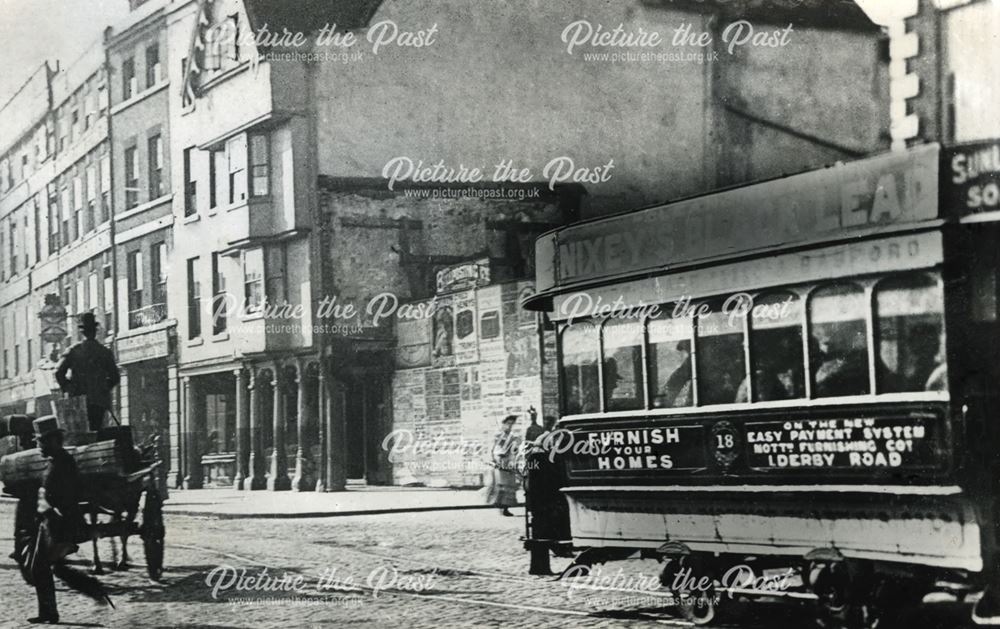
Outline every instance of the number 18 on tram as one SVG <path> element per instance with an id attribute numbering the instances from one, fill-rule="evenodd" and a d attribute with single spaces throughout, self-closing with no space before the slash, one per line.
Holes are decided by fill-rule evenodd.
<path id="1" fill-rule="evenodd" d="M 996 583 L 1000 420 L 998 397 L 1000 224 L 988 215 L 965 216 L 941 200 L 941 147 L 929 145 L 579 223 L 544 234 L 536 242 L 536 292 L 521 305 L 544 312 L 557 334 L 561 419 L 543 445 L 560 480 L 529 484 L 527 547 L 581 551 L 575 563 L 589 565 L 637 554 L 667 560 L 662 583 L 676 584 L 675 571 L 686 566 L 724 588 L 751 584 L 721 581 L 732 567 L 751 562 L 757 573 L 789 566 L 825 615 L 838 615 L 847 625 L 872 626 L 878 611 L 913 606 L 942 582 L 961 593 Z"/>

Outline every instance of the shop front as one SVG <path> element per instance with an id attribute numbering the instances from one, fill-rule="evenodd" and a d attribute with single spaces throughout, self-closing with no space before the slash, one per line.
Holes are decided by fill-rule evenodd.
<path id="1" fill-rule="evenodd" d="M 115 346 L 121 379 L 119 393 L 119 421 L 132 427 L 135 443 L 144 443 L 156 437 L 159 441 L 159 453 L 164 466 L 163 471 L 168 474 L 172 471 L 170 452 L 170 425 L 177 420 L 178 410 L 176 392 L 176 365 L 174 328 L 167 323 L 153 329 L 145 328 L 130 334 L 125 334 L 116 339 Z"/>

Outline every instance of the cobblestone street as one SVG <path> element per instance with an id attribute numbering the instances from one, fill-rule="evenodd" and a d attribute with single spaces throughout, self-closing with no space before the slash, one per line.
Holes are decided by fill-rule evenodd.
<path id="1" fill-rule="evenodd" d="M 491 510 L 460 511 L 294 520 L 223 520 L 175 515 L 168 519 L 166 570 L 162 584 L 146 579 L 140 540 L 129 545 L 134 565 L 128 572 L 108 572 L 102 579 L 108 586 L 118 609 L 102 610 L 77 594 L 59 589 L 60 611 L 63 625 L 103 627 L 302 627 L 339 625 L 420 628 L 425 627 L 599 627 L 686 626 L 669 611 L 669 602 L 662 591 L 614 590 L 589 591 L 580 584 L 527 575 L 528 557 L 519 544 L 522 518 L 503 518 Z M 811 627 L 807 607 L 772 603 L 753 606 L 731 601 L 717 627 Z M 4 627 L 28 626 L 23 620 L 34 614 L 34 592 L 22 582 L 14 564 L 5 555 L 0 574 L 0 594 L 5 602 Z M 953 605 L 937 605 L 921 611 L 920 622 L 909 626 L 954 628 L 968 615 Z M 606 565 L 605 574 L 616 574 L 618 566 L 633 579 L 656 577 L 659 571 L 655 561 L 632 560 Z M 11 531 L 13 504 L 0 504 L 0 531 Z M 117 557 L 106 540 L 100 547 L 104 561 Z M 90 551 L 87 546 L 75 557 L 88 568 Z M 564 567 L 568 559 L 553 560 L 554 571 Z M 12 543 L 7 532 L 3 544 Z"/>

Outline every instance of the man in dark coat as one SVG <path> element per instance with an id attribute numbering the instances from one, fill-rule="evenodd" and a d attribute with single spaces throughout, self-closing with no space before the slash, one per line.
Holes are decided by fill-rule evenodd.
<path id="1" fill-rule="evenodd" d="M 41 452 L 49 461 L 38 496 L 38 509 L 39 523 L 33 548 L 28 559 L 29 572 L 38 598 L 38 616 L 27 620 L 34 624 L 55 624 L 59 623 L 53 575 L 57 576 L 70 587 L 103 604 L 112 604 L 99 581 L 66 565 L 65 558 L 78 550 L 77 544 L 87 538 L 85 523 L 79 506 L 80 494 L 80 479 L 75 459 L 63 446 L 63 432 L 58 426 L 56 416 L 46 416 L 34 420 L 35 437 Z"/>
<path id="2" fill-rule="evenodd" d="M 105 412 L 111 409 L 111 390 L 119 384 L 120 376 L 113 353 L 95 339 L 98 325 L 94 314 L 87 312 L 80 316 L 79 328 L 85 338 L 71 348 L 64 357 L 55 374 L 56 379 L 63 391 L 72 396 L 86 396 L 89 430 L 98 431 L 102 426 Z"/>
<path id="3" fill-rule="evenodd" d="M 530 444 L 534 442 L 537 438 L 547 431 L 537 423 L 537 410 L 532 406 L 530 406 L 527 411 L 529 416 L 529 425 L 525 432 L 525 443 Z"/>

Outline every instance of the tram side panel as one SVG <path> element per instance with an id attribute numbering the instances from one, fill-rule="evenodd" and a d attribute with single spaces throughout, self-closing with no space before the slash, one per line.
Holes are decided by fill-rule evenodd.
<path id="1" fill-rule="evenodd" d="M 946 405 L 915 405 L 868 410 L 863 408 L 815 409 L 800 413 L 772 412 L 750 417 L 704 416 L 657 418 L 571 420 L 560 425 L 566 436 L 553 446 L 568 470 L 563 491 L 568 503 L 574 544 L 581 547 L 657 548 L 668 541 L 680 541 L 696 551 L 803 556 L 816 548 L 837 548 L 844 556 L 981 571 L 980 534 L 975 512 L 942 462 L 951 440 Z M 785 445 L 816 437 L 814 453 L 782 456 Z"/>

